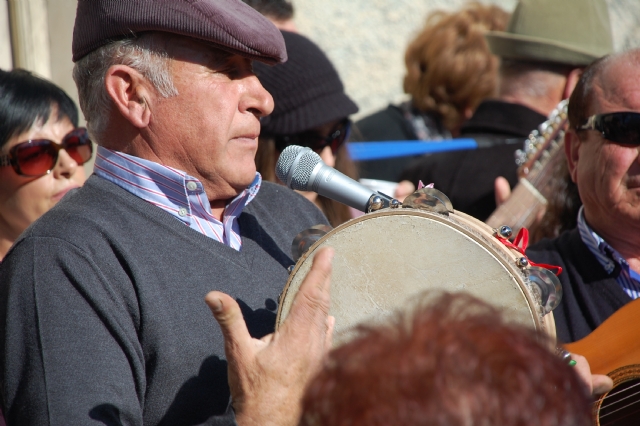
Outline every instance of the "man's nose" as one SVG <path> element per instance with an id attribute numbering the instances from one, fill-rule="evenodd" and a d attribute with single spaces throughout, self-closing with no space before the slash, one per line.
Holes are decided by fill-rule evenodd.
<path id="1" fill-rule="evenodd" d="M 274 110 L 274 103 L 273 98 L 269 92 L 263 87 L 258 78 L 254 75 L 253 75 L 246 78 L 246 96 L 243 96 L 240 107 L 242 111 L 246 110 L 252 113 L 259 118 L 269 115 Z"/>

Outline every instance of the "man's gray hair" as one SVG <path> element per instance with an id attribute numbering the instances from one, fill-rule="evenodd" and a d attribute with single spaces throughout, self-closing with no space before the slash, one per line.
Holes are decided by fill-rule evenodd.
<path id="1" fill-rule="evenodd" d="M 120 64 L 128 66 L 136 70 L 148 79 L 161 96 L 167 98 L 178 94 L 173 82 L 169 66 L 171 60 L 163 47 L 164 43 L 159 40 L 159 35 L 154 33 L 146 33 L 134 38 L 130 38 L 112 42 L 95 50 L 78 61 L 73 70 L 73 77 L 78 89 L 80 107 L 84 114 L 89 132 L 96 142 L 100 143 L 105 133 L 109 115 L 113 107 L 113 102 L 106 90 L 105 83 L 105 74 L 111 66 Z"/>

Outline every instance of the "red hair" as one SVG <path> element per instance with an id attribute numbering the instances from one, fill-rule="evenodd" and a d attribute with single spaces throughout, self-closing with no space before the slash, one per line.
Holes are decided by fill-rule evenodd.
<path id="1" fill-rule="evenodd" d="M 404 79 L 404 91 L 411 96 L 415 107 L 423 111 L 436 113 L 442 120 L 447 129 L 453 130 L 463 122 L 466 109 L 474 110 L 483 99 L 495 94 L 499 59 L 491 53 L 483 35 L 488 31 L 499 31 L 505 28 L 510 15 L 498 6 L 471 3 L 459 11 L 452 13 L 437 11 L 429 15 L 425 27 L 409 45 L 405 53 L 406 75 Z"/>
<path id="2" fill-rule="evenodd" d="M 550 351 L 549 339 L 527 328 L 505 323 L 496 309 L 468 295 L 443 294 L 430 303 L 419 307 L 413 315 L 399 313 L 389 325 L 373 327 L 361 326 L 356 339 L 332 351 L 325 367 L 311 383 L 303 400 L 303 414 L 301 425 L 327 426 L 356 425 L 379 426 L 398 425 L 538 425 L 590 425 L 590 400 L 585 387 L 570 366 Z"/>

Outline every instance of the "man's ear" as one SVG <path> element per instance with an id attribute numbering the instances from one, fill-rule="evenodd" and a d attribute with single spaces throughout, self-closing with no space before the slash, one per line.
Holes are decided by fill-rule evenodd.
<path id="1" fill-rule="evenodd" d="M 576 183 L 577 181 L 577 167 L 579 159 L 579 150 L 582 143 L 575 130 L 572 129 L 565 132 L 564 147 L 568 168 L 573 182 Z"/>
<path id="2" fill-rule="evenodd" d="M 582 74 L 583 70 L 578 68 L 579 69 L 573 69 L 568 73 L 566 82 L 563 94 L 563 99 L 567 99 L 570 97 Z"/>
<path id="3" fill-rule="evenodd" d="M 105 84 L 107 92 L 111 98 L 116 108 L 124 118 L 137 128 L 143 128 L 148 126 L 151 116 L 151 109 L 148 103 L 153 93 L 149 89 L 149 84 L 145 78 L 136 70 L 126 65 L 115 65 L 109 68 L 105 76 Z"/>

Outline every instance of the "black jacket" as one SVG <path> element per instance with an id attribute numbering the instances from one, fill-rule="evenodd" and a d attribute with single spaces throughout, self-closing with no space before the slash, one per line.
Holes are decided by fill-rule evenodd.
<path id="1" fill-rule="evenodd" d="M 615 276 L 608 274 L 582 241 L 578 229 L 576 228 L 562 234 L 553 240 L 545 239 L 530 247 L 526 252 L 529 258 L 535 262 L 557 265 L 562 267 L 563 271 L 559 276 L 563 290 L 562 300 L 559 306 L 553 311 L 556 324 L 558 340 L 564 343 L 569 343 L 581 339 L 589 334 L 617 310 L 632 300 L 617 282 Z"/>
<path id="2" fill-rule="evenodd" d="M 424 156 L 409 165 L 400 176 L 400 180 L 408 180 L 415 184 L 420 180 L 425 184 L 434 183 L 436 188 L 445 193 L 451 200 L 454 208 L 471 215 L 484 222 L 496 208 L 495 201 L 494 182 L 496 177 L 505 176 L 513 188 L 517 182 L 517 168 L 514 157 L 515 151 L 523 146 L 524 141 L 532 131 L 545 121 L 546 117 L 522 105 L 492 100 L 482 102 L 468 122 L 461 129 L 461 137 L 476 139 L 481 147 L 477 149 L 434 154 Z"/>

